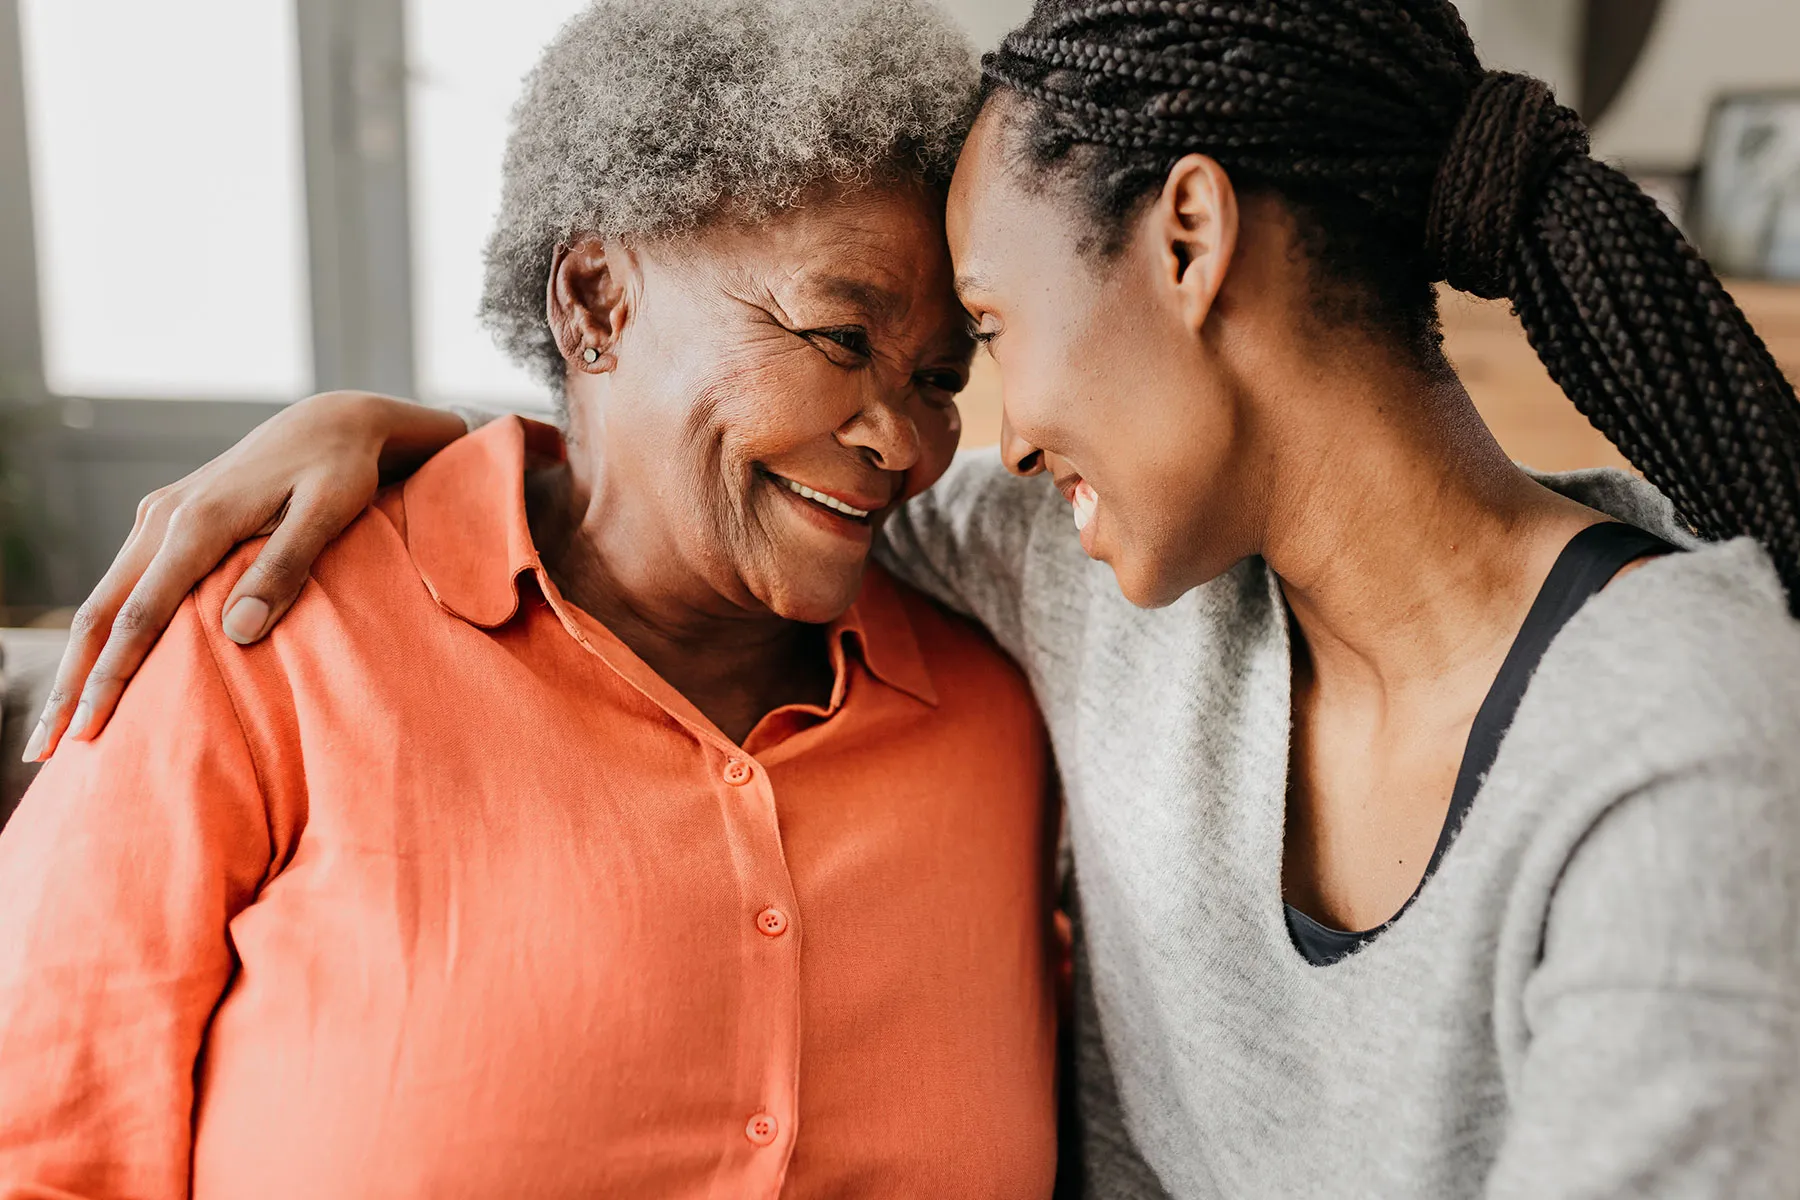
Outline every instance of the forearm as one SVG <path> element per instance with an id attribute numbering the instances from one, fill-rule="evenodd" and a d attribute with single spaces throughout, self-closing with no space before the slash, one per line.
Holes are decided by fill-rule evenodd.
<path id="1" fill-rule="evenodd" d="M 369 436 L 380 443 L 379 468 L 384 482 L 406 477 L 436 453 L 474 428 L 482 422 L 468 419 L 472 415 L 459 410 L 435 408 L 399 398 L 362 393 L 341 393 L 349 402 L 346 408 L 346 421 L 367 423 Z"/>
<path id="2" fill-rule="evenodd" d="M 877 558 L 892 574 L 950 607 L 978 619 L 1005 646 L 1017 654 L 1027 561 L 1036 518 L 1045 500 L 1044 481 L 1009 477 L 993 451 L 962 452 L 949 472 L 932 489 L 908 502 L 885 526 L 876 545 Z"/>

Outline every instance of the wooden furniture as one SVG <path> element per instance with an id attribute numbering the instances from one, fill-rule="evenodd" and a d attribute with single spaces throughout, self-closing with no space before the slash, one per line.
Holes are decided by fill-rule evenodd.
<path id="1" fill-rule="evenodd" d="M 1441 305 L 1448 352 L 1477 406 L 1507 452 L 1518 461 L 1542 470 L 1564 470 L 1593 466 L 1623 466 L 1624 460 L 1569 402 L 1550 379 L 1505 302 L 1484 302 L 1457 292 L 1445 291 Z M 1737 281 L 1727 285 L 1791 378 L 1800 377 L 1800 287 Z M 998 440 L 1000 423 L 1000 381 L 996 365 L 986 354 L 978 356 L 971 385 L 959 400 L 965 423 L 964 445 L 988 445 Z"/>

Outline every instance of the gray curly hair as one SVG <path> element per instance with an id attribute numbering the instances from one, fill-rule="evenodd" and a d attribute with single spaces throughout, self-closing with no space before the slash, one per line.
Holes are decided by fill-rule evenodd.
<path id="1" fill-rule="evenodd" d="M 912 177 L 938 188 L 947 183 L 974 113 L 979 78 L 972 49 L 955 24 L 929 0 L 598 0 L 562 28 L 526 80 L 505 154 L 500 212 L 486 248 L 482 318 L 504 350 L 560 393 L 566 367 L 545 319 L 545 284 L 556 246 L 580 235 L 657 238 L 689 232 L 720 216 L 754 223 L 796 203 L 820 185 L 857 186 Z"/>

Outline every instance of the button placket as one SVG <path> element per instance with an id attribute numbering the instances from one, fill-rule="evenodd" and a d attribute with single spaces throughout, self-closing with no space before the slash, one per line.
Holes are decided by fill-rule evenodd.
<path id="1" fill-rule="evenodd" d="M 744 1194 L 762 1194 L 763 1181 L 778 1188 L 795 1137 L 800 1038 L 799 935 L 793 877 L 788 873 L 771 774 L 762 764 L 734 747 L 713 767 L 729 795 L 723 814 L 741 836 L 740 881 L 747 904 L 745 936 L 760 944 L 757 952 L 745 955 L 744 983 L 749 994 L 759 997 L 758 1003 L 746 1007 L 737 1077 L 745 1113 L 740 1153 L 745 1154 Z"/>

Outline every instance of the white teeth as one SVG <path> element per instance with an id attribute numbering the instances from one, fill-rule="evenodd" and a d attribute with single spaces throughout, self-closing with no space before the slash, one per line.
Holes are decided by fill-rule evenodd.
<path id="1" fill-rule="evenodd" d="M 856 508 L 809 487 L 791 480 L 784 479 L 780 480 L 790 490 L 804 498 L 854 518 L 865 518 L 870 515 L 869 511 Z"/>
<path id="2" fill-rule="evenodd" d="M 1078 532 L 1084 530 L 1095 514 L 1098 503 L 1098 495 L 1085 480 L 1077 484 L 1072 505 L 1074 520 Z"/>

